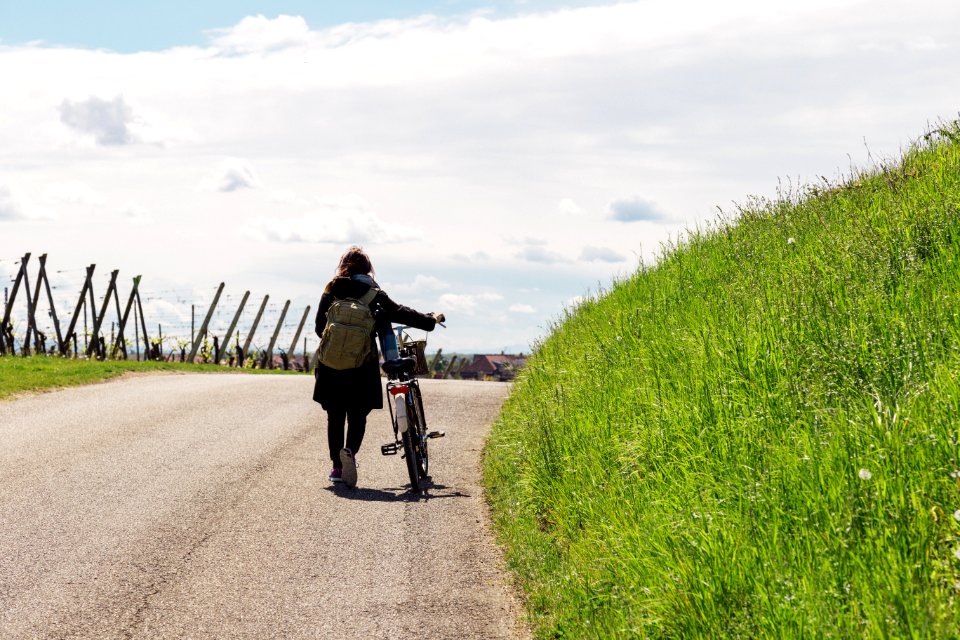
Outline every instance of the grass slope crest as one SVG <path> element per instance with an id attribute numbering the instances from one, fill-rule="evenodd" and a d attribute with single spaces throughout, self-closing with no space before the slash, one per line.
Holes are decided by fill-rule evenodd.
<path id="1" fill-rule="evenodd" d="M 930 132 L 896 162 L 851 176 L 844 184 L 815 186 L 772 202 L 757 202 L 665 249 L 661 260 L 562 318 L 531 359 L 506 404 L 485 452 L 485 471 L 499 533 L 524 591 L 536 634 L 542 638 L 849 637 L 958 637 L 960 630 L 960 466 L 957 417 L 960 413 L 960 125 L 953 123 Z"/>

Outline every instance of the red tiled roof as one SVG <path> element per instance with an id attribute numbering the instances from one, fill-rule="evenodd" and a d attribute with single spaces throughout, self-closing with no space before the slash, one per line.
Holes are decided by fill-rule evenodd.
<path id="1" fill-rule="evenodd" d="M 526 358 L 522 356 L 503 354 L 480 354 L 474 356 L 472 362 L 461 369 L 461 373 L 494 373 L 497 369 L 497 365 L 509 364 L 518 365 L 522 365 Z"/>

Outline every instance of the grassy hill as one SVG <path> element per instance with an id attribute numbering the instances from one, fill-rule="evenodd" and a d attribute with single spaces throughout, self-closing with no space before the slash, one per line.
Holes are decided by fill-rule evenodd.
<path id="1" fill-rule="evenodd" d="M 486 476 L 498 529 L 540 637 L 610 638 L 623 637 L 958 637 L 960 627 L 960 126 L 954 122 L 926 135 L 900 159 L 879 170 L 855 174 L 845 184 L 813 186 L 775 202 L 758 202 L 664 250 L 661 260 L 562 318 L 531 359 L 503 410 L 485 453 Z"/>

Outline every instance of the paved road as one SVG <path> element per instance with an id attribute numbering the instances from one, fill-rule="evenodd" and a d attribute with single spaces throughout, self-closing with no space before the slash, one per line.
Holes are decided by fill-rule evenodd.
<path id="1" fill-rule="evenodd" d="M 387 411 L 373 412 L 360 455 L 360 481 L 356 491 L 329 484 L 322 410 L 309 399 L 312 381 L 308 376 L 170 375 L 138 377 L 0 402 L 0 638 L 181 638 L 525 638 L 489 532 L 479 481 L 478 456 L 486 431 L 508 389 L 497 383 L 423 381 L 427 416 L 433 428 L 444 428 L 449 436 L 431 445 L 434 486 L 419 500 L 407 492 L 403 460 L 379 455 L 379 445 L 390 436 Z"/>

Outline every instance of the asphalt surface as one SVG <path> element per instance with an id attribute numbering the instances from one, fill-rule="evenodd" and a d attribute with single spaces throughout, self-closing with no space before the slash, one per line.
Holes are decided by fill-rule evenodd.
<path id="1" fill-rule="evenodd" d="M 428 424 L 448 436 L 431 442 L 431 485 L 420 499 L 409 492 L 402 458 L 381 456 L 378 446 L 392 437 L 387 410 L 372 412 L 361 452 L 358 489 L 330 484 L 323 409 L 311 401 L 312 377 L 254 375 L 147 375 L 0 402 L 0 638 L 527 638 L 490 532 L 480 481 L 479 455 L 486 432 L 508 390 L 500 383 L 426 380 L 422 382 Z"/>

